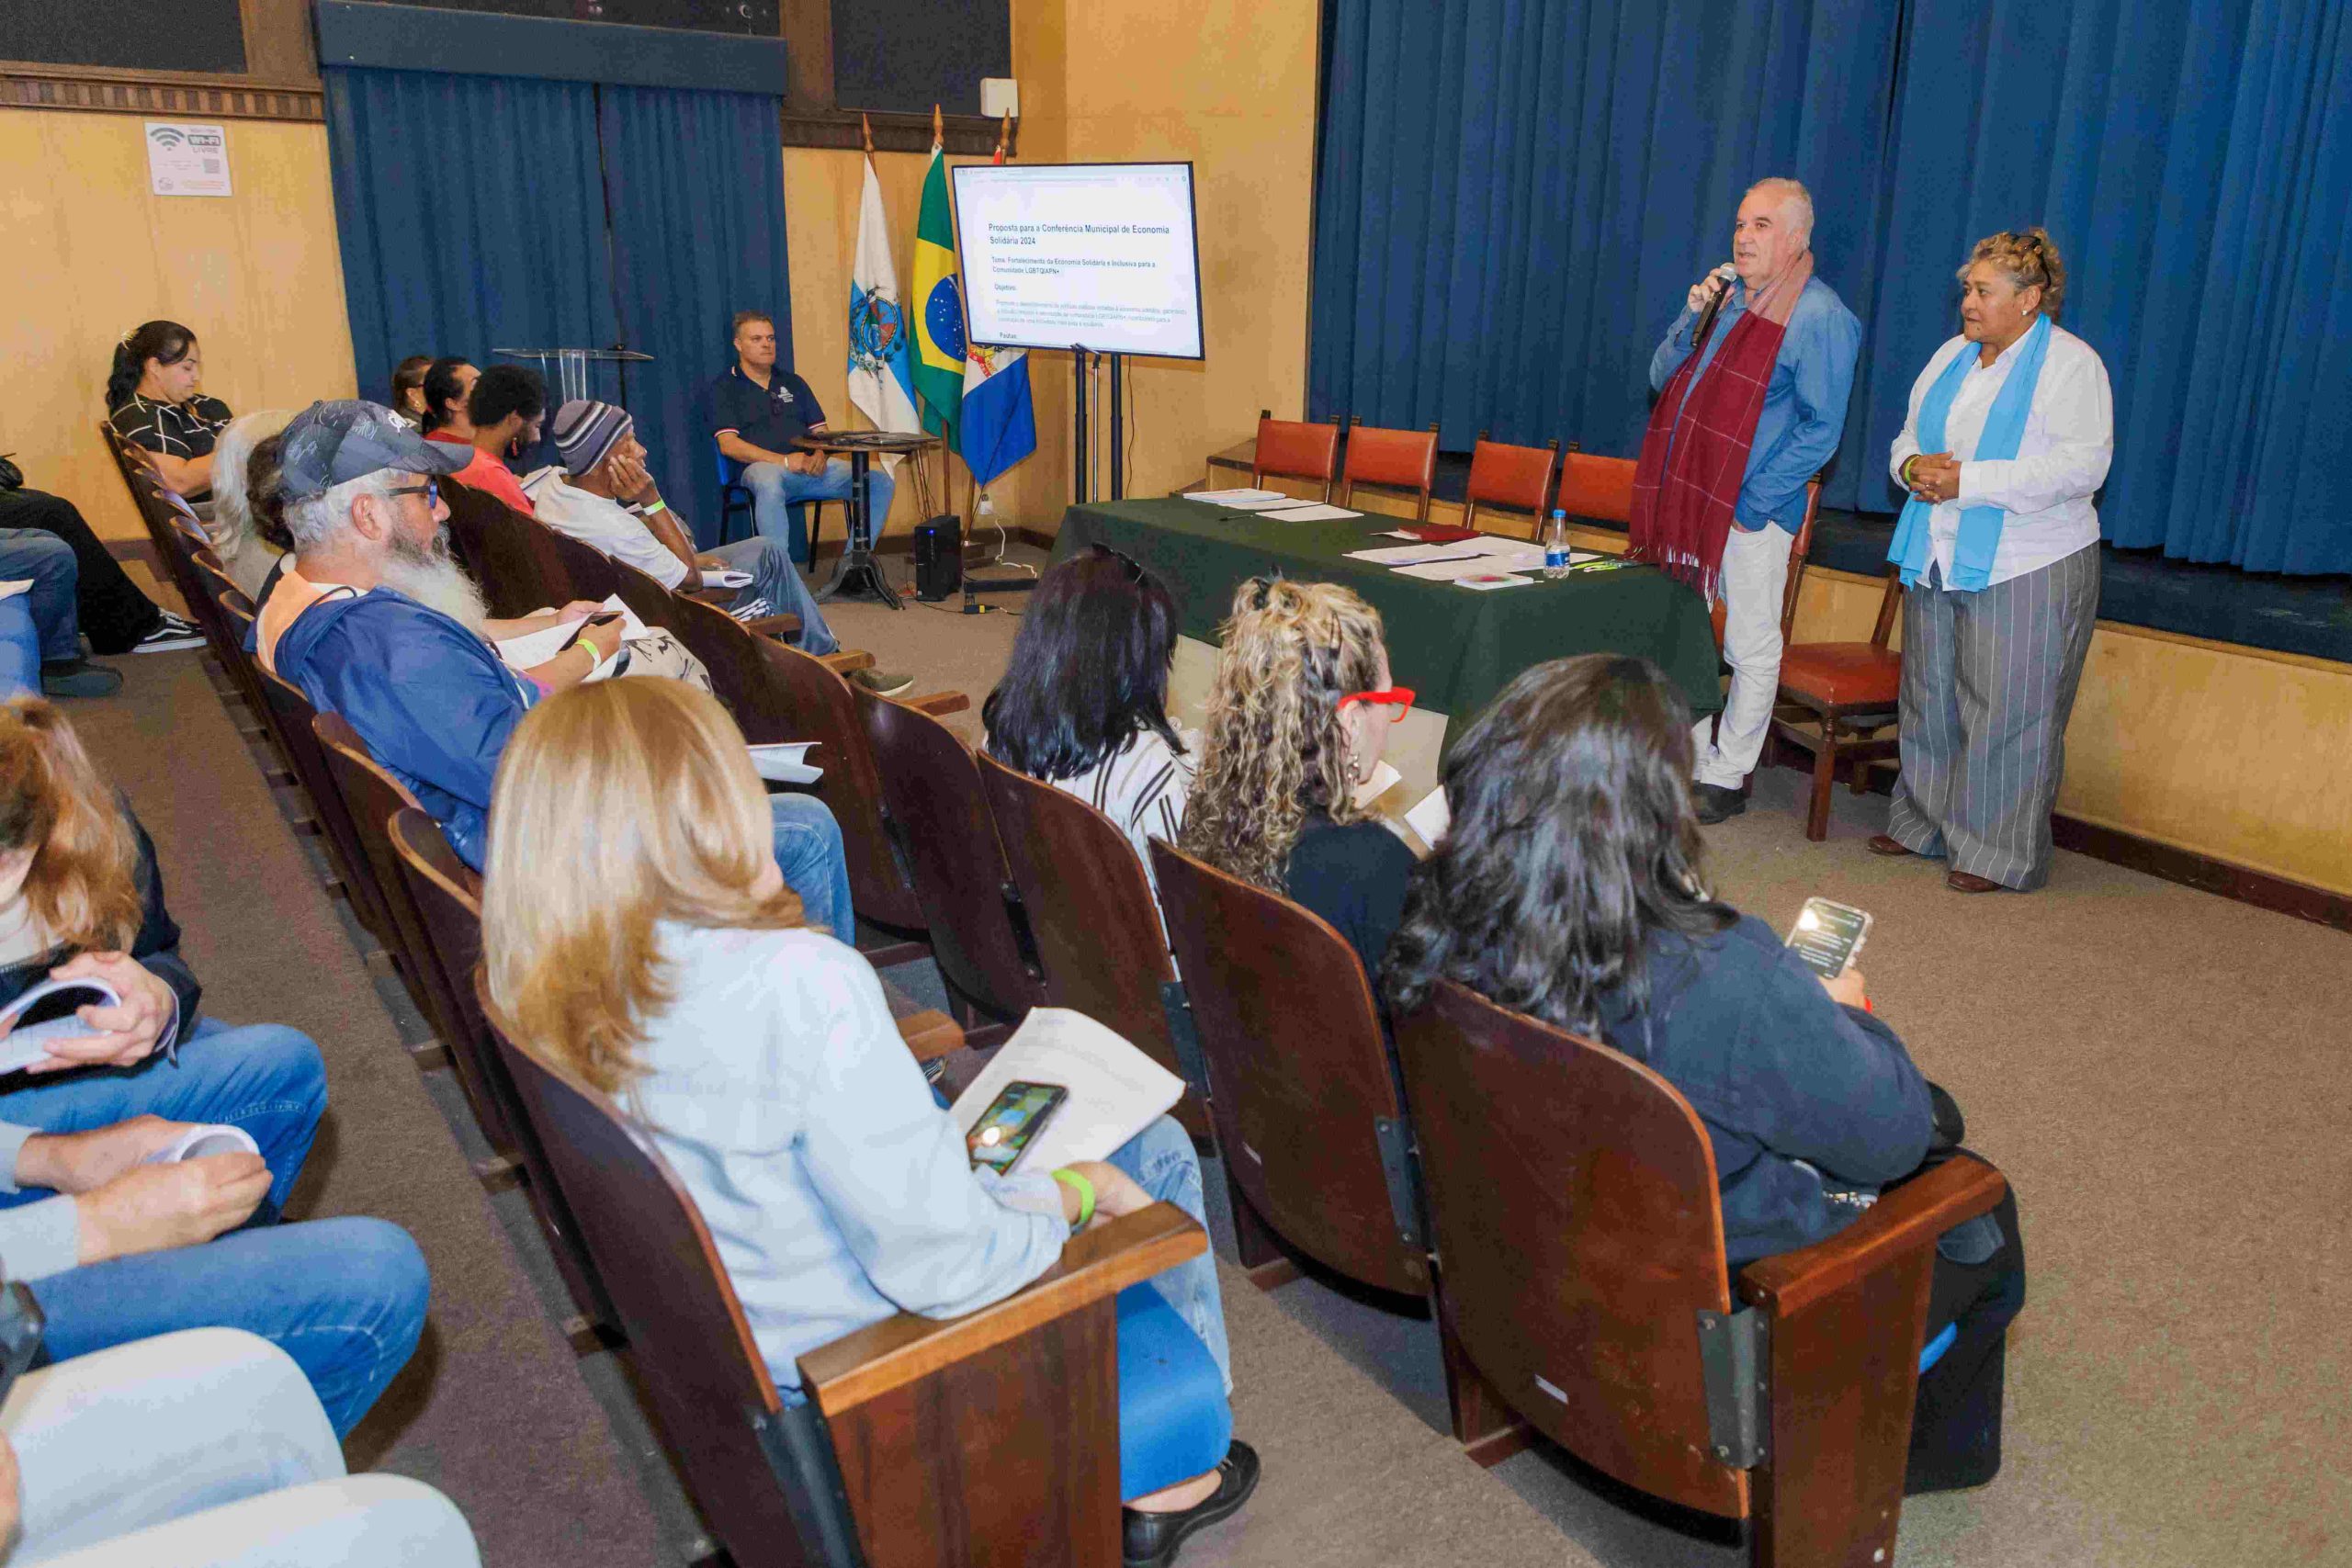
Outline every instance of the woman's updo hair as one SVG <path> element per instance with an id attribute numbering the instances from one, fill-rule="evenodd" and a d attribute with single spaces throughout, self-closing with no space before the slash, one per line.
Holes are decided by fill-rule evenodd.
<path id="1" fill-rule="evenodd" d="M 152 358 L 166 366 L 179 364 L 196 344 L 195 334 L 189 328 L 166 319 L 147 321 L 122 336 L 115 348 L 106 390 L 106 405 L 110 412 L 129 402 L 144 376 L 145 363 Z"/>
<path id="2" fill-rule="evenodd" d="M 2004 271 L 2017 290 L 2036 285 L 2041 288 L 2041 313 L 2054 321 L 2059 317 L 2065 288 L 2065 272 L 2058 248 L 2042 228 L 2037 226 L 2024 231 L 2002 231 L 1980 240 L 1956 276 L 1965 282 L 1970 268 L 1980 263 L 1990 263 Z"/>

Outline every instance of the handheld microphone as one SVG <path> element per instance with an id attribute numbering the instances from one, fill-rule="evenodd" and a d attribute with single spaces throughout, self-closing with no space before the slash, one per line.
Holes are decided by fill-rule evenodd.
<path id="1" fill-rule="evenodd" d="M 1718 287 L 1702 310 L 1693 333 L 1693 353 L 1697 352 L 1706 342 L 1710 332 L 1728 295 L 1736 274 L 1733 264 L 1726 262 L 1713 270 L 1709 276 L 1718 281 Z"/>

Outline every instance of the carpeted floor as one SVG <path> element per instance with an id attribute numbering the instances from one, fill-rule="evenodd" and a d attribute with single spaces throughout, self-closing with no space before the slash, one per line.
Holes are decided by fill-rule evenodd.
<path id="1" fill-rule="evenodd" d="M 1862 962 L 1880 1009 L 1969 1113 L 1972 1144 L 2002 1165 L 2018 1190 L 2031 1263 L 2031 1298 L 2011 1348 L 2007 1469 L 1991 1487 L 1906 1507 L 1899 1562 L 1906 1568 L 1955 1564 L 2244 1565 L 2352 1562 L 2341 1301 L 2351 1280 L 2344 1212 L 2352 1153 L 2330 1129 L 2344 1114 L 2342 988 L 2352 964 L 2345 936 L 2065 854 L 2043 893 L 1962 898 L 1925 863 L 1880 861 L 1860 850 L 1884 803 L 1844 795 L 1827 844 L 1802 840 L 1793 773 L 1762 777 L 1749 814 L 1711 832 L 1716 881 L 1732 900 L 1782 927 L 1815 891 L 1869 908 L 1878 919 Z M 299 1024 L 327 1050 L 335 1104 L 297 1212 L 383 1213 L 416 1234 L 435 1269 L 435 1311 L 424 1350 L 354 1440 L 355 1460 L 439 1484 L 466 1509 L 491 1564 L 683 1563 L 708 1550 L 610 1355 L 575 1360 L 556 1327 L 565 1306 L 518 1193 L 486 1197 L 465 1160 L 482 1152 L 446 1074 L 420 1077 L 399 1044 L 424 1031 L 390 983 L 369 973 L 339 906 L 321 892 L 312 852 L 288 830 L 193 654 L 128 659 L 125 694 L 70 709 L 103 765 L 130 793 L 158 840 L 173 905 L 213 1011 Z M 1689 1533 L 1541 1450 L 1482 1472 L 1446 1439 L 1434 1337 L 1425 1322 L 1363 1304 L 1309 1279 L 1264 1295 L 1227 1271 L 1239 1430 L 1266 1456 L 1266 1483 L 1250 1510 L 1186 1548 L 1193 1564 L 1597 1562 L 1624 1567 L 1743 1562 L 1734 1536 Z M 971 693 L 966 734 L 1019 626 L 1015 615 L 841 604 L 829 612 L 844 642 L 918 677 L 918 690 Z M 935 996 L 936 975 L 910 964 L 892 978 Z"/>

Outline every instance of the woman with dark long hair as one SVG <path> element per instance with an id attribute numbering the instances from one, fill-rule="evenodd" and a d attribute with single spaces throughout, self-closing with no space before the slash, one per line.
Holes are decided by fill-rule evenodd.
<path id="1" fill-rule="evenodd" d="M 426 403 L 424 382 L 427 372 L 434 363 L 432 355 L 413 355 L 401 360 L 393 371 L 390 381 L 391 400 L 390 405 L 396 418 L 421 433 L 424 428 Z"/>
<path id="2" fill-rule="evenodd" d="M 234 416 L 226 403 L 199 392 L 202 367 L 196 336 L 190 329 L 171 321 L 149 321 L 123 336 L 116 347 L 105 394 L 110 425 L 123 440 L 149 454 L 149 463 L 164 487 L 196 503 L 209 500 L 213 450 L 219 431 Z"/>
<path id="3" fill-rule="evenodd" d="M 1193 776 L 1193 762 L 1166 713 L 1166 690 L 1177 631 L 1175 604 L 1164 584 L 1127 556 L 1098 545 L 1046 572 L 1024 615 L 1006 673 L 982 706 L 989 754 L 1031 776 L 1056 785 L 1109 815 L 1125 829 L 1150 876 L 1149 839 L 1178 840 Z"/>
<path id="4" fill-rule="evenodd" d="M 1708 895 L 1690 795 L 1691 716 L 1677 689 L 1645 660 L 1592 654 L 1541 665 L 1515 679 L 1448 754 L 1442 777 L 1453 818 L 1446 838 L 1416 873 L 1385 970 L 1389 998 L 1399 1017 L 1423 1004 L 1438 980 L 1451 978 L 1502 1006 L 1601 1042 L 1645 1063 L 1680 1090 L 1705 1125 L 1714 1150 L 1729 1266 L 1821 1242 L 1959 1136 L 1957 1111 L 1934 1094 L 1893 1030 L 1871 1012 L 1859 971 L 1823 980 L 1764 924 Z M 1955 1324 L 1956 1337 L 1921 1382 L 1911 1446 L 1910 1491 L 1982 1484 L 1999 1468 L 2005 1328 L 2023 1303 L 2023 1259 L 2013 1199 L 1942 1237 L 1932 1289 L 1929 1332 Z"/>
<path id="5" fill-rule="evenodd" d="M 447 356 L 432 361 L 424 371 L 420 383 L 424 406 L 421 417 L 421 431 L 429 438 L 461 446 L 471 445 L 472 426 L 467 413 L 467 400 L 480 370 L 462 356 Z"/>

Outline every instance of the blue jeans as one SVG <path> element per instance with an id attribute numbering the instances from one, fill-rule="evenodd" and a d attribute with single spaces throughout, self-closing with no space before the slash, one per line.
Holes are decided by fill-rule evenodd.
<path id="1" fill-rule="evenodd" d="M 40 695 L 40 639 L 26 594 L 0 600 L 0 702 L 20 694 Z"/>
<path id="2" fill-rule="evenodd" d="M 72 547 L 60 537 L 38 529 L 0 529 L 0 581 L 31 580 L 33 586 L 24 596 L 39 634 L 40 659 L 44 662 L 73 661 L 81 656 L 77 598 L 79 571 Z"/>
<path id="3" fill-rule="evenodd" d="M 814 795 L 786 793 L 770 795 L 775 861 L 786 885 L 801 898 L 807 923 L 822 927 L 846 944 L 855 945 L 855 919 L 841 830 L 829 807 Z"/>
<path id="4" fill-rule="evenodd" d="M 804 627 L 794 646 L 815 657 L 835 652 L 840 647 L 815 599 L 794 566 L 784 546 L 763 536 L 705 552 L 733 569 L 750 573 L 754 582 L 737 598 L 735 608 L 756 599 L 764 599 L 772 613 L 796 615 L 801 619 Z"/>
<path id="5" fill-rule="evenodd" d="M 1171 1118 L 1162 1116 L 1109 1156 L 1107 1162 L 1129 1176 L 1153 1199 L 1172 1203 L 1201 1224 L 1208 1229 L 1201 1169 L 1190 1135 Z M 1154 1277 L 1149 1283 L 1193 1328 L 1215 1361 L 1227 1393 L 1232 1391 L 1230 1355 L 1213 1249 Z"/>
<path id="6" fill-rule="evenodd" d="M 845 458 L 830 459 L 821 474 L 802 474 L 767 462 L 746 465 L 738 482 L 752 493 L 757 531 L 763 537 L 788 545 L 793 558 L 805 563 L 811 558 L 811 547 L 800 522 L 786 511 L 793 502 L 812 500 L 847 500 L 850 494 L 851 466 Z M 894 480 L 878 462 L 868 468 L 867 483 L 869 526 L 877 537 L 889 513 L 895 489 Z"/>

